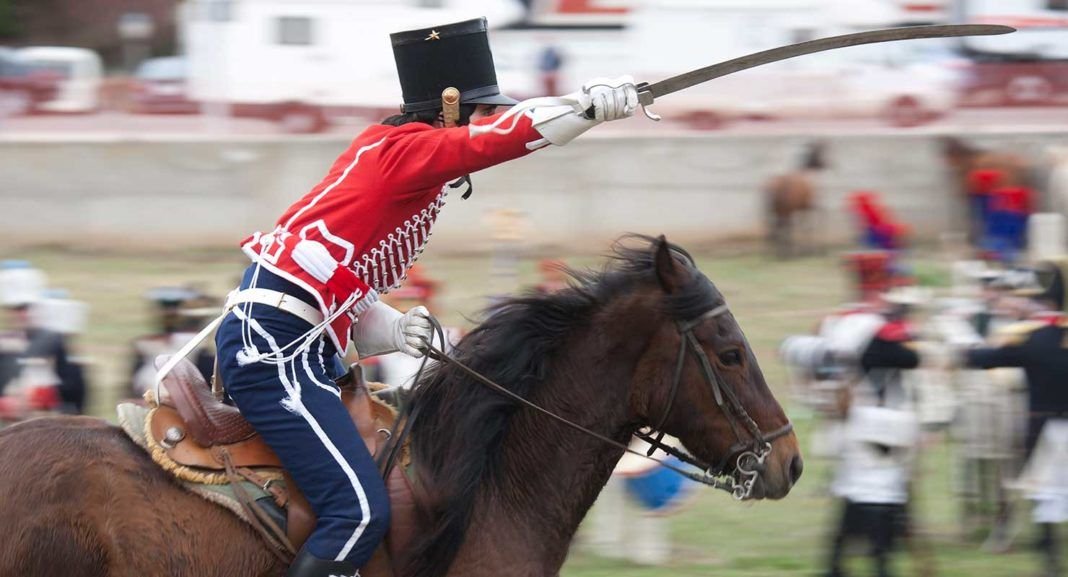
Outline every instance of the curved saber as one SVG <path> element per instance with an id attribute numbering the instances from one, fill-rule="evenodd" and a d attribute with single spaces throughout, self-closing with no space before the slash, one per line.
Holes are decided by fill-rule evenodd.
<path id="1" fill-rule="evenodd" d="M 818 39 L 775 48 L 747 55 L 691 71 L 650 84 L 642 83 L 637 86 L 639 102 L 643 107 L 652 104 L 654 100 L 668 94 L 679 91 L 710 80 L 762 65 L 809 54 L 845 47 L 901 40 L 952 37 L 998 35 L 1014 32 L 1014 28 L 1008 26 L 965 24 L 904 27 L 855 33 Z M 657 116 L 645 110 L 647 116 L 659 121 Z"/>

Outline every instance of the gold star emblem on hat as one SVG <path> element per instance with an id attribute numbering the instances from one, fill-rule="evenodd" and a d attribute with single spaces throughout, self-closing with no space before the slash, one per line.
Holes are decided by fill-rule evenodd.
<path id="1" fill-rule="evenodd" d="M 425 40 L 429 41 L 430 40 L 440 40 L 440 33 L 433 29 Z"/>

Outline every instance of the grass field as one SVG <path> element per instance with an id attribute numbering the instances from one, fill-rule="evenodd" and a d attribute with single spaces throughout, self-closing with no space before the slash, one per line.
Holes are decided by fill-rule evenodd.
<path id="1" fill-rule="evenodd" d="M 809 459 L 803 479 L 785 501 L 738 504 L 724 494 L 703 492 L 688 509 L 670 519 L 676 555 L 668 568 L 642 568 L 585 554 L 580 543 L 562 573 L 567 577 L 642 577 L 655 575 L 744 577 L 821 574 L 827 534 L 838 513 L 837 504 L 821 493 L 828 472 L 825 464 Z M 48 273 L 53 286 L 67 288 L 73 297 L 90 303 L 92 310 L 89 330 L 76 345 L 77 351 L 93 361 L 92 413 L 109 418 L 126 374 L 130 340 L 150 329 L 150 306 L 142 296 L 153 286 L 193 282 L 220 296 L 233 286 L 246 261 L 236 253 L 206 252 L 190 255 L 104 255 L 44 249 L 0 256 L 27 259 Z M 783 383 L 785 374 L 775 355 L 779 341 L 787 335 L 810 330 L 822 314 L 844 300 L 847 285 L 835 258 L 827 257 L 780 263 L 757 256 L 698 256 L 702 268 L 722 290 L 762 362 L 766 376 L 796 422 L 803 445 L 808 421 L 800 409 L 791 410 Z M 1017 553 L 996 556 L 982 552 L 976 543 L 962 543 L 952 485 L 950 448 L 940 438 L 933 438 L 919 468 L 919 498 L 914 510 L 922 525 L 924 541 L 934 547 L 936 575 L 1010 577 L 1038 573 L 1037 557 L 1026 548 L 1032 539 L 1021 512 L 1020 525 L 1026 528 L 1017 541 Z M 489 257 L 428 257 L 423 261 L 429 275 L 445 283 L 437 304 L 439 315 L 447 324 L 463 324 L 481 308 L 489 291 Z M 933 259 L 916 262 L 916 274 L 928 284 L 944 284 L 946 275 L 940 262 Z M 898 575 L 921 575 L 919 569 L 905 553 L 897 556 Z M 520 279 L 525 285 L 535 281 L 535 261 L 522 262 Z M 593 265 L 600 260 L 586 257 L 568 260 L 572 265 Z M 866 562 L 853 563 L 859 576 L 870 573 Z"/>

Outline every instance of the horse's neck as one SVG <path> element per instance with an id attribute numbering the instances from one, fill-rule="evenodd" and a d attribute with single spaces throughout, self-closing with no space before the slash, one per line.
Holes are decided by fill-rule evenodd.
<path id="1" fill-rule="evenodd" d="M 475 575 L 508 566 L 512 575 L 527 577 L 557 574 L 566 556 L 570 542 L 580 522 L 609 478 L 622 452 L 601 441 L 526 409 L 514 417 L 504 442 L 501 471 L 479 498 L 465 545 L 450 575 Z M 586 351 L 585 358 L 558 364 L 557 376 L 541 386 L 531 400 L 554 413 L 625 444 L 636 425 L 627 421 L 627 394 L 642 344 L 632 343 L 606 343 L 606 349 L 613 346 L 612 355 L 601 351 Z M 610 362 L 598 359 L 617 359 Z"/>

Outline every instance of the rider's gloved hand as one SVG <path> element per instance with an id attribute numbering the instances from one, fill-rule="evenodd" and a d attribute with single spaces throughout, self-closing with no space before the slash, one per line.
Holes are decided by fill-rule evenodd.
<path id="1" fill-rule="evenodd" d="M 583 85 L 582 94 L 582 100 L 585 105 L 583 109 L 593 108 L 593 119 L 600 121 L 612 121 L 632 116 L 637 109 L 638 105 L 637 89 L 633 77 L 626 75 L 613 78 L 594 78 Z"/>
<path id="2" fill-rule="evenodd" d="M 429 348 L 432 338 L 433 331 L 430 319 L 430 312 L 423 306 L 416 306 L 405 313 L 396 325 L 398 349 L 406 354 L 415 357 L 422 357 Z"/>
<path id="3" fill-rule="evenodd" d="M 637 90 L 632 76 L 622 76 L 615 78 L 595 78 L 584 84 L 581 90 L 561 97 L 567 104 L 534 107 L 530 113 L 533 126 L 543 136 L 541 140 L 528 144 L 528 148 L 535 149 L 550 143 L 560 146 L 568 143 L 579 135 L 602 122 L 621 119 L 633 115 L 638 106 Z"/>
<path id="4" fill-rule="evenodd" d="M 431 341 L 432 330 L 429 313 L 425 307 L 421 306 L 414 307 L 406 313 L 402 313 L 380 301 L 370 306 L 367 310 L 360 314 L 352 329 L 352 340 L 358 353 L 361 358 L 399 351 L 414 357 L 421 357 Z"/>

